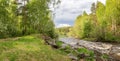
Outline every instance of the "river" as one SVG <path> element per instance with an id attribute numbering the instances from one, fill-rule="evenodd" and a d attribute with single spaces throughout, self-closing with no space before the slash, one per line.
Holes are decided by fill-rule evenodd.
<path id="1" fill-rule="evenodd" d="M 72 47 L 76 48 L 83 47 L 88 49 L 91 50 L 95 51 L 101 54 L 106 54 L 110 56 L 112 60 L 110 61 L 120 61 L 120 44 L 114 44 L 108 43 L 98 42 L 94 42 L 82 40 L 77 39 L 73 38 L 60 38 L 59 40 L 65 43 L 66 44 L 70 45 Z"/>

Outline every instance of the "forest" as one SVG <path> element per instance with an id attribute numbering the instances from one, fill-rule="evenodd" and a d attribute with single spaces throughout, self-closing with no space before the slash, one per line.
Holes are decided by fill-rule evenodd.
<path id="1" fill-rule="evenodd" d="M 54 17 L 56 16 L 54 12 L 58 7 L 59 9 L 59 4 L 63 1 L 59 0 L 0 0 L 0 61 L 114 61 L 120 61 L 120 44 L 119 46 L 120 40 L 120 0 L 106 0 L 106 3 L 104 4 L 99 1 L 96 2 L 98 3 L 92 3 L 91 8 L 91 13 L 87 13 L 86 11 L 83 11 L 83 13 L 76 17 L 76 19 L 73 26 L 56 28 L 54 21 Z M 53 10 L 51 10 L 51 5 L 52 7 Z"/>
<path id="2" fill-rule="evenodd" d="M 62 60 L 66 61 L 70 61 L 66 54 L 62 54 L 65 53 L 60 51 L 52 48 L 45 42 L 46 39 L 50 39 L 48 40 L 50 41 L 57 38 L 57 33 L 55 33 L 55 26 L 53 22 L 53 18 L 52 11 L 50 9 L 49 5 L 54 5 L 58 4 L 59 1 L 53 0 L 0 0 L 0 61 L 62 61 Z"/>
<path id="3" fill-rule="evenodd" d="M 69 33 L 68 33 L 69 35 L 67 36 L 72 36 L 78 38 L 85 39 L 83 38 L 88 38 L 88 40 L 91 40 L 103 42 L 120 42 L 120 9 L 119 4 L 120 6 L 120 1 L 116 0 L 107 0 L 106 3 L 106 5 L 98 1 L 97 4 L 93 3 L 91 8 L 91 12 L 93 13 L 88 14 L 84 11 L 82 15 L 80 15 L 76 18 L 75 23 L 72 29 L 71 28 Z"/>
<path id="4" fill-rule="evenodd" d="M 54 31 L 54 25 L 52 19 L 52 13 L 49 9 L 49 8 L 48 4 L 49 5 L 53 2 L 48 0 L 43 1 L 41 0 L 42 1 L 36 0 L 30 0 L 32 1 L 27 0 L 23 1 L 23 3 L 18 2 L 20 1 L 14 0 L 0 0 L 0 36 L 1 34 L 0 38 L 3 38 L 14 37 L 26 35 L 35 34 L 39 33 L 40 34 L 45 34 L 53 38 L 55 37 L 54 34 L 55 34 Z"/>

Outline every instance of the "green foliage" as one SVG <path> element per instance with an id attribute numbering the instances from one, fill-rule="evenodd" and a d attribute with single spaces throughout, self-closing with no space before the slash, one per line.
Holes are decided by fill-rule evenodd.
<path id="1" fill-rule="evenodd" d="M 71 53 L 73 49 L 68 45 L 64 48 L 64 50 L 67 54 Z"/>
<path id="2" fill-rule="evenodd" d="M 112 42 L 119 42 L 120 38 L 119 40 L 120 36 L 120 20 L 119 22 L 120 18 L 120 9 L 119 4 L 120 6 L 120 1 L 114 0 L 107 0 L 106 3 L 106 5 L 105 5 L 102 3 L 98 1 L 96 5 L 93 2 L 91 9 L 92 12 L 89 14 L 87 14 L 84 10 L 83 14 L 78 16 L 75 22 L 75 24 L 71 30 L 70 30 L 69 34 L 75 37 L 80 38 L 89 39 L 93 39 L 97 41 L 104 41 L 105 43 L 105 41 L 109 42 L 107 41 Z"/>
<path id="3" fill-rule="evenodd" d="M 85 21 L 83 27 L 84 25 L 83 32 L 84 30 L 83 34 L 83 37 L 89 37 L 90 35 L 90 33 L 92 29 L 91 22 L 89 18 L 88 18 L 86 22 Z"/>
<path id="4" fill-rule="evenodd" d="M 112 36 L 115 37 L 119 37 L 120 35 L 120 16 L 119 12 L 120 14 L 120 9 L 119 4 L 120 6 L 120 1 L 114 0 L 107 0 L 106 3 L 106 12 L 105 10 L 106 14 L 105 12 L 106 20 L 108 20 L 107 32 L 109 29 L 109 34 L 110 32 Z M 114 9 L 111 9 L 112 8 Z M 108 38 L 107 37 L 107 39 L 108 39 Z"/>
<path id="5" fill-rule="evenodd" d="M 97 2 L 97 6 L 96 13 L 98 25 L 97 27 L 97 31 L 96 32 L 98 31 L 100 33 L 97 33 L 97 39 L 100 40 L 105 40 L 105 36 L 106 32 L 105 33 L 107 25 L 107 21 L 105 21 L 105 8 L 104 4 L 100 3 L 102 2 Z"/>
<path id="6" fill-rule="evenodd" d="M 108 60 L 109 58 L 109 56 L 105 54 L 104 54 L 100 57 L 104 60 Z"/>
<path id="7" fill-rule="evenodd" d="M 76 50 L 80 53 L 87 53 L 88 52 L 87 49 L 84 48 L 80 48 Z"/>
<path id="8" fill-rule="evenodd" d="M 75 35 L 75 30 L 74 32 L 73 28 L 72 26 L 69 30 L 69 32 L 67 34 L 68 38 L 70 36 L 74 37 Z"/>
<path id="9" fill-rule="evenodd" d="M 59 47 L 62 47 L 63 42 L 59 41 L 56 41 L 56 45 Z"/>
<path id="10" fill-rule="evenodd" d="M 21 23 L 22 25 L 22 33 L 24 34 L 39 33 L 46 34 L 52 38 L 56 37 L 53 35 L 55 34 L 54 30 L 54 26 L 53 22 L 51 18 L 51 13 L 49 9 L 48 11 L 49 8 L 48 3 L 51 1 L 47 0 L 40 0 L 42 1 L 36 0 L 31 0 L 26 6 L 27 7 L 23 8 L 24 9 L 28 9 L 26 10 L 24 11 L 24 10 L 23 11 L 23 15 L 22 18 L 23 16 L 22 20 L 23 19 Z M 25 12 L 25 11 L 27 11 L 27 13 Z"/>
<path id="11" fill-rule="evenodd" d="M 63 37 L 68 36 L 69 31 L 70 33 L 70 28 L 72 27 L 59 27 L 61 28 L 56 28 L 56 32 L 58 33 L 60 37 Z"/>
<path id="12" fill-rule="evenodd" d="M 57 2 L 58 4 L 58 2 L 54 0 L 55 1 L 51 0 L 40 0 L 42 1 L 37 0 L 33 0 L 27 1 L 27 3 L 22 6 L 19 4 L 18 3 L 16 0 L 0 0 L 0 36 L 1 34 L 0 38 L 11 37 L 26 35 L 32 34 L 34 33 L 38 33 L 45 34 L 51 37 L 51 38 L 55 38 L 56 36 L 55 30 L 54 28 L 54 24 L 52 20 L 53 20 L 52 17 L 52 13 L 49 9 L 49 5 L 53 4 L 50 2 L 54 2 L 54 6 Z M 24 0 L 22 1 L 25 2 Z"/>
<path id="13" fill-rule="evenodd" d="M 86 14 L 88 13 L 84 12 L 83 15 L 84 16 L 78 16 L 75 22 L 75 24 L 73 28 L 74 33 L 75 35 L 75 37 L 80 38 L 82 38 L 89 37 L 91 33 L 92 29 L 92 25 L 90 16 Z"/>
<path id="14" fill-rule="evenodd" d="M 94 58 L 95 56 L 94 52 L 89 50 L 85 48 L 80 48 L 76 50 L 80 53 L 78 54 L 83 54 L 88 56 L 84 57 L 86 61 L 94 61 L 96 59 Z M 79 56 L 79 58 L 80 58 L 80 57 Z"/>
<path id="15" fill-rule="evenodd" d="M 18 31 L 19 33 L 18 20 L 17 22 L 17 17 L 15 13 L 16 10 L 14 10 L 18 7 L 14 4 L 12 3 L 15 1 L 7 0 L 0 0 L 0 22 L 1 26 L 0 27 L 0 31 L 1 37 L 0 38 L 6 37 L 17 36 L 17 32 L 19 35 Z M 8 16 L 8 14 L 9 14 L 9 15 Z"/>

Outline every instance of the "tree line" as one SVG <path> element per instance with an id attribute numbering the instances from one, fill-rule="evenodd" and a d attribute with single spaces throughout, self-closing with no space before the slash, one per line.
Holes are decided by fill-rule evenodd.
<path id="1" fill-rule="evenodd" d="M 106 0 L 106 4 L 104 4 L 98 1 L 95 5 L 95 3 L 93 3 L 91 8 L 91 12 L 92 13 L 88 14 L 84 11 L 82 15 L 79 15 L 75 21 L 75 23 L 73 27 L 74 28 L 71 28 L 69 33 L 67 34 L 70 36 L 72 36 L 78 38 L 92 38 L 97 41 L 103 41 L 116 42 L 120 42 L 120 1 L 116 0 Z"/>
<path id="2" fill-rule="evenodd" d="M 69 29 L 72 27 L 59 27 L 61 28 L 57 28 L 55 29 L 58 35 L 61 36 L 67 36 L 67 33 L 71 31 Z"/>
<path id="3" fill-rule="evenodd" d="M 2 38 L 13 37 L 26 35 L 39 33 L 41 34 L 45 34 L 53 38 L 55 37 L 54 26 L 52 15 L 52 13 L 49 6 L 51 4 L 54 2 L 54 6 L 57 3 L 59 3 L 54 0 L 21 0 L 23 2 L 19 2 L 20 0 L 0 0 L 0 38 Z"/>

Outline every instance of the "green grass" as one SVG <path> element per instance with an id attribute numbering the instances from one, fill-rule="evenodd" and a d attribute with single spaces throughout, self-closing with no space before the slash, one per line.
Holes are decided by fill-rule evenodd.
<path id="1" fill-rule="evenodd" d="M 56 45 L 59 47 L 62 47 L 63 42 L 59 41 L 56 41 Z"/>
<path id="2" fill-rule="evenodd" d="M 50 46 L 46 45 L 45 45 L 44 41 L 40 38 L 33 36 L 23 36 L 25 37 L 21 37 L 16 40 L 4 41 L 0 42 L 0 61 L 70 61 L 70 59 L 62 52 L 58 50 L 53 50 Z"/>

